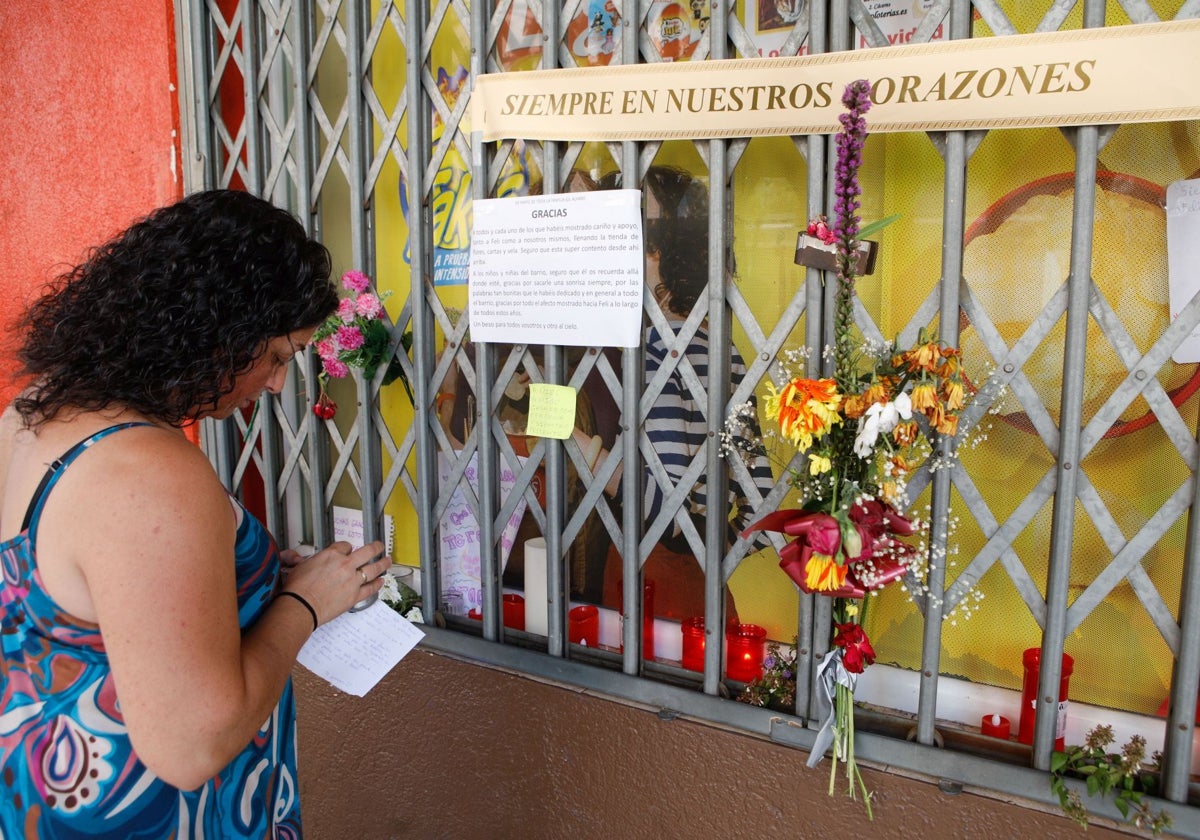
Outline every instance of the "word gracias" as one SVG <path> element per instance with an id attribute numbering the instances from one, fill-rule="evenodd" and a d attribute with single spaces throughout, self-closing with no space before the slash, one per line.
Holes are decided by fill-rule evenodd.
<path id="1" fill-rule="evenodd" d="M 500 114 L 524 116 L 569 116 L 654 113 L 709 113 L 829 107 L 833 102 L 833 82 L 822 81 L 814 85 L 802 83 L 790 87 L 778 84 L 745 86 L 626 90 L 620 92 L 619 111 L 615 110 L 616 91 L 565 92 L 561 94 L 511 94 L 506 96 Z M 1002 96 L 1078 93 L 1090 87 L 1096 60 L 1082 60 L 1072 63 L 1059 62 L 1007 68 L 965 69 L 927 80 L 919 76 L 881 77 L 872 84 L 872 102 L 877 105 L 994 98 Z"/>

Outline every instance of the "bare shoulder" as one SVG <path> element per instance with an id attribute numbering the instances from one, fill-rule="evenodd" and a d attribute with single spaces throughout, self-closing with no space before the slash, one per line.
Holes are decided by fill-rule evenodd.
<path id="1" fill-rule="evenodd" d="M 215 503 L 223 510 L 228 508 L 227 498 L 205 454 L 180 433 L 155 426 L 138 426 L 118 431 L 97 442 L 71 466 L 74 481 L 65 476 L 61 484 L 71 487 L 64 495 L 86 494 L 98 487 L 108 488 L 104 499 L 98 501 L 102 507 L 119 506 L 133 502 L 154 507 L 165 506 L 177 514 L 182 509 L 204 508 Z"/>
<path id="2" fill-rule="evenodd" d="M 139 603 L 139 599 L 125 600 L 124 596 L 142 587 L 163 587 L 166 570 L 182 571 L 193 559 L 215 560 L 231 552 L 236 525 L 231 503 L 205 455 L 180 433 L 157 426 L 137 426 L 113 432 L 96 441 L 67 467 L 46 498 L 37 529 L 38 566 L 47 590 L 63 608 L 77 617 L 95 621 L 98 616 L 97 598 L 106 591 L 120 595 L 116 603 Z M 68 430 L 49 429 L 39 432 L 40 459 L 51 460 L 90 435 L 86 427 Z"/>

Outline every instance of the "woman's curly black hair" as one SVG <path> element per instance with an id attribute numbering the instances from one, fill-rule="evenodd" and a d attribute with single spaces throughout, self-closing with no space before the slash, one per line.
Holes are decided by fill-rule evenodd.
<path id="1" fill-rule="evenodd" d="M 233 377 L 250 368 L 270 339 L 319 324 L 337 307 L 338 295 L 330 281 L 331 263 L 327 248 L 309 237 L 295 217 L 263 200 L 241 191 L 217 190 L 196 193 L 154 212 L 92 252 L 87 261 L 60 276 L 22 317 L 23 338 L 19 356 L 34 384 L 13 403 L 26 424 L 36 426 L 68 407 L 89 410 L 123 407 L 177 427 L 216 406 L 219 398 L 233 390 Z"/>

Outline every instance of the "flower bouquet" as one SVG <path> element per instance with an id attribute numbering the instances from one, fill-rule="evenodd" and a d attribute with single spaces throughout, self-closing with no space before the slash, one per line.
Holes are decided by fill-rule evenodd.
<path id="1" fill-rule="evenodd" d="M 869 83 L 861 80 L 849 84 L 842 99 L 847 111 L 840 116 L 835 177 L 835 218 L 831 229 L 820 217 L 809 226 L 820 239 L 834 241 L 836 278 L 832 377 L 814 379 L 785 370 L 786 382 L 780 387 L 768 382 L 763 414 L 776 424 L 777 436 L 804 458 L 798 469 L 789 458 L 790 479 L 802 498 L 801 508 L 770 512 L 744 532 L 777 531 L 792 538 L 780 551 L 780 567 L 802 591 L 833 597 L 834 632 L 830 650 L 819 664 L 817 680 L 830 702 L 830 713 L 817 736 L 808 764 L 814 767 L 832 746 L 833 772 L 844 762 L 851 797 L 861 791 L 870 817 L 870 797 L 854 760 L 853 693 L 858 674 L 874 661 L 874 651 L 861 625 L 863 597 L 905 577 L 918 551 L 907 541 L 921 526 L 904 515 L 909 503 L 905 483 L 916 462 L 916 449 L 926 437 L 955 436 L 965 400 L 959 350 L 944 345 L 923 329 L 913 348 L 899 352 L 890 345 L 854 347 L 853 299 L 860 257 L 859 187 L 857 177 L 866 136 L 865 113 L 871 104 Z M 739 432 L 727 428 L 726 441 L 738 446 Z M 734 415 L 732 426 L 744 425 L 744 417 Z M 831 774 L 830 793 L 834 793 L 836 776 Z"/>
<path id="2" fill-rule="evenodd" d="M 364 379 L 371 380 L 389 352 L 391 339 L 383 304 L 390 295 L 390 291 L 379 294 L 370 291 L 370 279 L 362 272 L 351 270 L 342 275 L 342 285 L 350 294 L 340 300 L 337 311 L 318 327 L 313 337 L 313 345 L 322 363 L 319 398 L 312 411 L 323 420 L 335 417 L 337 406 L 324 390 L 328 377 L 341 378 L 348 376 L 351 368 L 361 369 Z M 386 372 L 382 381 L 384 386 L 400 379 L 411 402 L 413 398 L 412 390 L 399 359 L 394 354 L 387 358 Z M 411 348 L 412 335 L 410 330 L 401 337 L 405 352 Z"/>

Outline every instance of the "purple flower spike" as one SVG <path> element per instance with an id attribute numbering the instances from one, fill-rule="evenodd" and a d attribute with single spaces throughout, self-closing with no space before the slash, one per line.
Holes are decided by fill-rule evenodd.
<path id="1" fill-rule="evenodd" d="M 858 180 L 858 172 L 867 135 L 864 113 L 871 107 L 870 84 L 865 80 L 856 80 L 846 87 L 841 101 L 848 111 L 838 115 L 842 129 L 836 137 L 837 160 L 834 175 L 834 215 L 833 232 L 836 238 L 838 287 L 835 308 L 835 368 L 841 378 L 842 372 L 851 370 L 850 330 L 853 320 L 853 300 L 857 255 L 857 237 L 860 227 L 858 212 L 861 190 Z M 839 385 L 848 390 L 853 383 L 839 379 Z"/>

